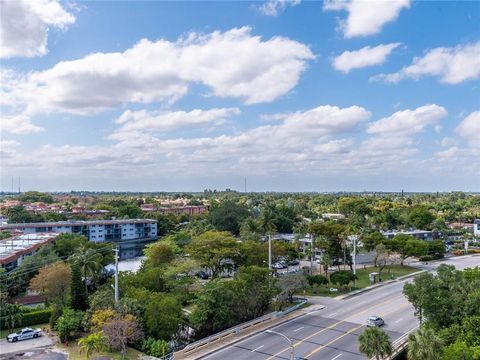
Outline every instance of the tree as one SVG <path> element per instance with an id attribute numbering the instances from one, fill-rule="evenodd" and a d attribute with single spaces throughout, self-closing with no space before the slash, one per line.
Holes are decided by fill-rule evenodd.
<path id="1" fill-rule="evenodd" d="M 131 315 L 127 315 L 123 316 L 117 316 L 102 327 L 103 332 L 108 339 L 108 345 L 112 350 L 121 351 L 122 357 L 123 359 L 127 351 L 127 345 L 132 344 L 136 342 L 143 337 L 143 332 L 136 318 Z"/>
<path id="2" fill-rule="evenodd" d="M 370 251 L 374 250 L 378 244 L 383 243 L 387 240 L 386 239 L 384 235 L 377 231 L 364 235 L 362 238 L 362 240 L 365 250 Z"/>
<path id="3" fill-rule="evenodd" d="M 182 322 L 182 308 L 180 303 L 173 296 L 165 294 L 157 294 L 153 295 L 145 309 L 145 313 L 144 315 L 147 334 L 157 339 L 161 339 L 169 341 L 174 334 L 177 333 Z"/>
<path id="4" fill-rule="evenodd" d="M 75 252 L 69 259 L 80 268 L 84 281 L 85 293 L 88 294 L 88 279 L 89 277 L 94 280 L 98 278 L 103 269 L 102 262 L 102 255 L 94 249 L 88 249 L 83 246 L 78 248 Z"/>
<path id="5" fill-rule="evenodd" d="M 169 343 L 163 340 L 157 340 L 151 337 L 148 337 L 148 338 L 142 341 L 141 350 L 148 355 L 160 358 L 163 358 L 170 350 Z"/>
<path id="6" fill-rule="evenodd" d="M 66 258 L 70 256 L 74 253 L 77 248 L 88 245 L 88 240 L 85 236 L 78 234 L 64 233 L 58 235 L 55 239 L 54 243 L 53 248 L 57 255 L 62 258 Z"/>
<path id="7" fill-rule="evenodd" d="M 375 262 L 379 269 L 380 277 L 383 270 L 387 264 L 390 256 L 389 252 L 386 247 L 383 243 L 380 243 L 380 244 L 376 246 L 376 253 Z"/>
<path id="8" fill-rule="evenodd" d="M 320 261 L 320 265 L 321 265 L 324 271 L 325 275 L 325 277 L 328 277 L 328 270 L 331 264 L 331 258 L 329 254 L 325 252 L 326 253 L 323 253 Z"/>
<path id="9" fill-rule="evenodd" d="M 144 251 L 150 265 L 155 267 L 158 266 L 166 265 L 172 261 L 175 257 L 175 255 L 179 250 L 173 242 L 161 240 L 154 243 L 147 245 Z"/>
<path id="10" fill-rule="evenodd" d="M 235 238 L 227 232 L 209 231 L 197 236 L 193 237 L 191 244 L 187 248 L 188 253 L 196 260 L 198 261 L 199 265 L 205 267 L 210 270 L 214 278 L 218 276 L 221 271 L 232 265 L 227 263 L 227 261 L 238 257 L 239 253 L 239 246 Z"/>
<path id="11" fill-rule="evenodd" d="M 63 262 L 56 262 L 56 263 L 43 267 L 35 277 L 30 281 L 30 288 L 45 296 L 46 300 L 60 305 L 65 303 L 67 295 L 70 289 L 72 275 L 70 266 Z"/>
<path id="12" fill-rule="evenodd" d="M 80 347 L 80 352 L 85 354 L 87 359 L 89 359 L 93 352 L 101 353 L 107 349 L 107 340 L 106 336 L 104 336 L 102 331 L 91 333 L 86 337 L 82 338 L 77 342 Z"/>
<path id="13" fill-rule="evenodd" d="M 422 206 L 415 206 L 410 208 L 408 212 L 408 222 L 412 225 L 417 229 L 430 229 L 432 223 L 435 219 L 435 217 L 426 207 Z"/>
<path id="14" fill-rule="evenodd" d="M 57 331 L 59 337 L 61 342 L 64 342 L 72 337 L 72 332 L 78 331 L 82 329 L 82 323 L 84 316 L 84 312 L 80 311 L 76 311 L 68 308 L 63 311 L 63 313 L 58 319 L 54 327 L 55 331 Z"/>
<path id="15" fill-rule="evenodd" d="M 464 341 L 458 340 L 456 342 L 446 347 L 445 346 L 443 360 L 478 360 L 480 352 L 477 346 L 477 349 L 468 346 Z M 478 353 L 474 358 L 474 352 Z"/>
<path id="16" fill-rule="evenodd" d="M 442 352 L 443 344 L 442 340 L 438 337 L 432 329 L 422 326 L 420 329 L 409 335 L 408 340 L 408 346 L 407 351 L 409 360 L 440 360 L 442 357 Z"/>
<path id="17" fill-rule="evenodd" d="M 304 275 L 299 273 L 295 274 L 287 274 L 280 277 L 278 281 L 278 285 L 280 289 L 280 293 L 278 296 L 279 302 L 282 304 L 293 303 L 293 297 L 294 293 L 304 289 L 307 285 L 307 281 Z"/>
<path id="18" fill-rule="evenodd" d="M 118 314 L 112 309 L 108 308 L 107 309 L 103 309 L 94 311 L 90 319 L 91 329 L 98 331 L 99 330 L 108 322 L 115 318 Z"/>
<path id="19" fill-rule="evenodd" d="M 87 299 L 84 287 L 82 283 L 81 270 L 77 264 L 74 263 L 70 265 L 71 269 L 72 278 L 71 287 L 71 307 L 76 310 L 85 310 L 88 306 Z"/>
<path id="20" fill-rule="evenodd" d="M 391 355 L 392 351 L 392 346 L 389 338 L 387 334 L 383 331 L 376 327 L 368 327 L 358 338 L 359 344 L 359 348 L 360 352 L 364 354 L 369 358 L 375 357 L 376 360 L 379 360 L 386 356 Z"/>
<path id="21" fill-rule="evenodd" d="M 143 217 L 143 213 L 139 206 L 131 204 L 127 204 L 118 207 L 115 212 L 118 217 L 121 218 L 134 219 L 138 219 Z"/>
<path id="22" fill-rule="evenodd" d="M 8 330 L 11 331 L 18 325 L 21 324 L 21 323 L 23 316 L 22 310 L 20 305 L 7 303 L 8 304 L 2 304 L 0 315 L 3 319 L 7 325 Z"/>
<path id="23" fill-rule="evenodd" d="M 248 209 L 245 205 L 239 204 L 236 201 L 229 199 L 223 201 L 219 204 L 211 209 L 208 216 L 210 221 L 215 227 L 218 231 L 228 231 L 235 235 L 238 235 L 240 231 L 240 227 L 242 223 L 249 215 Z"/>
<path id="24" fill-rule="evenodd" d="M 395 252 L 400 255 L 401 261 L 401 266 L 405 265 L 404 264 L 404 260 L 409 257 L 414 256 L 420 256 L 426 253 L 427 248 L 427 244 L 425 241 L 416 239 L 412 236 L 404 234 L 396 234 L 393 239 L 385 243 L 387 247 L 391 250 Z"/>

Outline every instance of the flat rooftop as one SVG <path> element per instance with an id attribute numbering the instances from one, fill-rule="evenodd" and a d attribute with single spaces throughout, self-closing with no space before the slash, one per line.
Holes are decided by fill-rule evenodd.
<path id="1" fill-rule="evenodd" d="M 30 223 L 16 223 L 6 224 L 0 225 L 0 229 L 12 229 L 32 227 L 53 227 L 76 226 L 101 225 L 127 224 L 156 223 L 156 220 L 150 219 L 123 219 L 119 220 L 94 220 L 88 221 L 78 220 L 66 221 L 52 222 Z"/>
<path id="2" fill-rule="evenodd" d="M 53 241 L 56 236 L 60 234 L 56 233 L 36 233 L 34 234 L 25 234 L 13 236 L 6 239 L 0 240 L 0 264 L 8 263 L 12 261 L 16 258 L 21 256 L 21 255 L 30 253 L 31 251 L 35 250 L 44 245 Z"/>

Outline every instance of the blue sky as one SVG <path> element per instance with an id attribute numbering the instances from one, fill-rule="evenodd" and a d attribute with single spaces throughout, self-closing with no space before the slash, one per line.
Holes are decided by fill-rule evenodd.
<path id="1" fill-rule="evenodd" d="M 245 176 L 250 191 L 358 191 L 367 190 L 390 191 L 480 191 L 480 2 L 335 0 L 323 2 L 288 0 L 260 2 L 157 2 L 59 2 L 55 0 L 15 1 L 2 0 L 1 74 L 1 190 L 11 190 L 11 179 L 21 177 L 22 188 L 42 190 L 195 191 L 209 188 L 242 190 Z"/>

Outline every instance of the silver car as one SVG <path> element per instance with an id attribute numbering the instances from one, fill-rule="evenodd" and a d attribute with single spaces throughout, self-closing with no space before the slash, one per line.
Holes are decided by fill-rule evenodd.
<path id="1" fill-rule="evenodd" d="M 35 329 L 29 328 L 25 328 L 15 333 L 9 334 L 7 337 L 7 341 L 10 342 L 15 342 L 20 340 L 24 340 L 34 338 L 41 336 L 42 332 L 39 328 Z"/>
<path id="2" fill-rule="evenodd" d="M 379 327 L 383 325 L 384 325 L 384 320 L 381 318 L 377 316 L 372 316 L 368 318 L 367 322 L 367 326 L 370 327 Z"/>

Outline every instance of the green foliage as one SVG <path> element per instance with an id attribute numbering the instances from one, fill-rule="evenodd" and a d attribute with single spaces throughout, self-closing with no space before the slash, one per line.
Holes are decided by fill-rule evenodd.
<path id="1" fill-rule="evenodd" d="M 9 219 L 9 223 L 20 223 L 39 222 L 43 222 L 43 218 L 41 216 L 31 212 L 27 211 L 22 205 L 17 205 L 19 206 L 14 206 L 6 209 L 5 214 Z"/>
<path id="2" fill-rule="evenodd" d="M 1 325 L 4 326 L 10 330 L 12 330 L 17 326 L 22 323 L 23 315 L 20 305 L 16 304 L 7 304 L 1 306 L 0 313 Z"/>
<path id="3" fill-rule="evenodd" d="M 0 240 L 3 240 L 9 237 L 11 237 L 11 233 L 8 231 L 1 231 L 0 234 Z"/>
<path id="4" fill-rule="evenodd" d="M 432 223 L 435 219 L 435 217 L 426 207 L 422 206 L 415 206 L 410 208 L 408 212 L 408 220 L 410 224 L 417 229 L 421 229 L 423 230 L 432 228 Z"/>
<path id="5" fill-rule="evenodd" d="M 219 231 L 228 231 L 237 236 L 240 232 L 240 227 L 242 223 L 249 215 L 248 208 L 244 205 L 240 204 L 233 200 L 223 200 L 219 205 L 209 211 L 209 220 L 215 227 Z"/>
<path id="6" fill-rule="evenodd" d="M 116 216 L 120 218 L 133 219 L 143 218 L 143 212 L 140 208 L 139 206 L 131 204 L 127 204 L 125 205 L 119 206 L 115 211 Z"/>
<path id="7" fill-rule="evenodd" d="M 323 285 L 328 284 L 329 281 L 328 280 L 325 276 L 319 275 L 310 275 L 306 277 L 307 280 L 309 285 L 311 286 L 316 285 Z"/>
<path id="8" fill-rule="evenodd" d="M 86 246 L 89 240 L 83 235 L 67 233 L 63 233 L 58 235 L 55 239 L 54 243 L 53 248 L 57 255 L 62 258 L 66 258 L 70 256 L 74 253 L 77 248 Z"/>
<path id="9" fill-rule="evenodd" d="M 108 349 L 107 342 L 107 338 L 104 336 L 102 331 L 97 332 L 89 334 L 87 337 L 82 338 L 77 342 L 80 347 L 80 351 L 86 355 L 87 359 L 89 359 L 91 354 L 95 352 L 100 353 Z"/>
<path id="10" fill-rule="evenodd" d="M 371 251 L 375 249 L 378 244 L 386 242 L 386 239 L 384 235 L 377 231 L 366 234 L 362 237 L 362 241 L 364 245 L 364 247 L 367 251 Z"/>
<path id="11" fill-rule="evenodd" d="M 440 360 L 442 357 L 443 343 L 442 339 L 438 337 L 432 329 L 423 326 L 420 329 L 409 335 L 408 340 L 408 344 L 407 351 L 409 360 Z"/>
<path id="12" fill-rule="evenodd" d="M 356 275 L 349 271 L 347 271 L 341 270 L 343 271 L 338 271 L 334 273 L 330 276 L 330 279 L 331 283 L 346 287 L 356 279 L 357 279 Z"/>
<path id="13" fill-rule="evenodd" d="M 23 307 L 21 310 L 21 321 L 15 321 L 17 327 L 18 325 L 25 326 L 30 326 L 40 324 L 48 323 L 51 315 L 52 311 L 51 309 L 45 309 L 30 311 L 26 311 Z M 0 329 L 8 329 L 8 316 L 6 319 L 4 316 L 4 311 L 2 308 L 2 317 L 0 317 Z"/>
<path id="14" fill-rule="evenodd" d="M 149 264 L 150 265 L 155 267 L 160 266 L 165 266 L 169 264 L 173 260 L 175 256 L 179 251 L 177 247 L 173 242 L 161 240 L 154 243 L 150 244 L 145 248 L 144 252 L 147 257 Z"/>
<path id="15" fill-rule="evenodd" d="M 144 316 L 145 318 L 146 331 L 148 335 L 158 339 L 169 340 L 178 330 L 182 321 L 182 308 L 180 303 L 173 296 L 164 294 L 156 294 L 151 296 L 149 303 L 146 307 Z"/>
<path id="16" fill-rule="evenodd" d="M 28 191 L 19 196 L 19 200 L 23 202 L 41 202 L 49 204 L 54 202 L 53 197 L 49 194 L 36 191 Z"/>
<path id="17" fill-rule="evenodd" d="M 477 349 L 470 347 L 463 341 L 457 340 L 456 342 L 447 346 L 444 350 L 443 360 L 476 360 L 480 359 L 480 352 L 478 348 Z"/>
<path id="18" fill-rule="evenodd" d="M 363 333 L 359 335 L 358 339 L 359 345 L 359 350 L 369 358 L 375 357 L 376 360 L 382 359 L 392 353 L 392 346 L 389 338 L 387 333 L 376 327 L 370 327 L 365 329 Z"/>
<path id="19" fill-rule="evenodd" d="M 61 342 L 65 342 L 66 340 L 70 339 L 74 336 L 73 333 L 82 329 L 82 323 L 84 316 L 84 312 L 80 311 L 76 311 L 72 309 L 66 308 L 68 309 L 64 309 L 62 316 L 59 317 L 54 327 L 55 331 L 57 332 Z"/>
<path id="20" fill-rule="evenodd" d="M 87 298 L 82 280 L 81 272 L 80 267 L 75 262 L 70 265 L 72 272 L 71 295 L 70 301 L 71 303 L 71 307 L 76 310 L 85 310 L 88 306 L 87 302 Z"/>
<path id="21" fill-rule="evenodd" d="M 141 348 L 142 352 L 146 353 L 148 355 L 160 358 L 164 357 L 170 351 L 169 344 L 169 343 L 163 340 L 157 340 L 151 337 L 148 337 L 148 338 L 142 341 Z"/>

